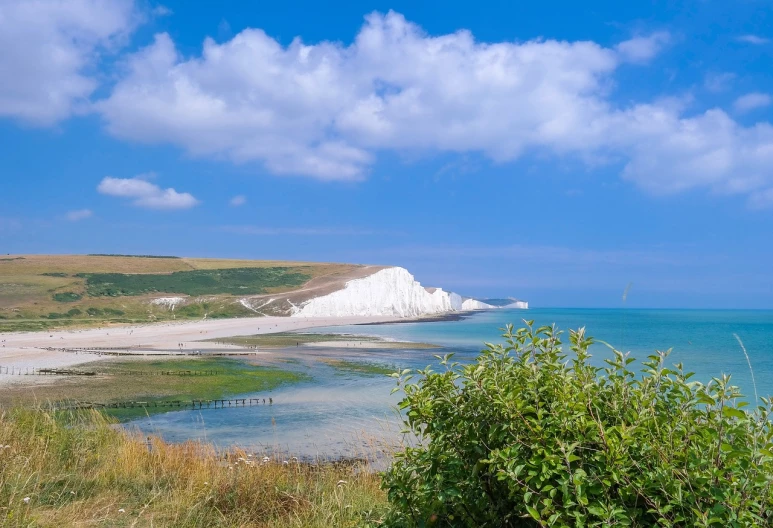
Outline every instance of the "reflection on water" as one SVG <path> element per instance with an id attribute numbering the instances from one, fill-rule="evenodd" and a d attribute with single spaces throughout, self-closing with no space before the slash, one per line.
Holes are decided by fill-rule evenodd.
<path id="1" fill-rule="evenodd" d="M 273 398 L 273 404 L 219 409 L 184 410 L 157 415 L 132 422 L 144 432 L 158 434 L 169 441 L 205 440 L 223 448 L 235 445 L 259 452 L 279 452 L 301 457 L 348 457 L 373 455 L 383 442 L 394 443 L 400 439 L 396 406 L 400 394 L 390 394 L 395 385 L 395 379 L 383 374 L 367 375 L 329 366 L 323 360 L 330 358 L 361 362 L 374 362 L 394 369 L 423 367 L 435 361 L 433 354 L 438 351 L 416 350 L 371 349 L 366 351 L 339 349 L 314 349 L 303 347 L 282 351 L 282 357 L 292 361 L 274 362 L 280 368 L 300 371 L 310 375 L 313 380 L 261 393 L 250 394 L 243 397 Z"/>
<path id="2" fill-rule="evenodd" d="M 454 351 L 459 362 L 471 361 L 486 341 L 497 342 L 500 328 L 509 322 L 517 323 L 525 316 L 536 320 L 537 325 L 556 323 L 562 330 L 586 326 L 589 334 L 632 352 L 640 359 L 657 349 L 663 350 L 674 347 L 670 362 L 683 361 L 687 369 L 697 372 L 694 379 L 705 382 L 723 372 L 732 373 L 734 383 L 751 394 L 749 369 L 732 333 L 738 333 L 744 341 L 754 368 L 759 396 L 773 394 L 773 311 L 621 310 L 557 310 L 539 309 L 526 311 L 508 310 L 480 313 L 462 321 L 343 327 L 314 330 L 322 333 L 335 332 L 377 335 L 402 341 L 437 343 L 446 347 L 440 350 L 324 349 L 302 348 L 283 351 L 274 364 L 280 368 L 297 369 L 312 376 L 312 381 L 246 397 L 273 397 L 274 405 L 212 410 L 187 410 L 169 413 L 133 422 L 145 432 L 158 434 L 171 441 L 203 439 L 222 447 L 234 445 L 256 450 L 282 451 L 296 456 L 321 457 L 356 456 L 369 452 L 371 439 L 378 438 L 394 441 L 399 437 L 395 407 L 400 394 L 389 395 L 395 385 L 393 379 L 383 375 L 365 375 L 337 370 L 321 361 L 328 358 L 373 362 L 398 368 L 423 368 L 436 362 L 434 355 Z M 595 363 L 601 365 L 610 352 L 597 344 L 592 350 Z"/>

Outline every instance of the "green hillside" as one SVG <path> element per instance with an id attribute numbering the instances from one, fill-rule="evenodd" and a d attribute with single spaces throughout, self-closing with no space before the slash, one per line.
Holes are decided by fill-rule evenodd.
<path id="1" fill-rule="evenodd" d="M 110 323 L 128 323 L 190 318 L 213 318 L 255 316 L 256 312 L 239 301 L 246 296 L 290 292 L 302 288 L 315 278 L 345 276 L 360 266 L 340 264 L 247 260 L 204 259 L 164 256 L 98 255 L 11 255 L 0 259 L 0 331 L 39 330 L 57 327 L 92 326 Z M 164 296 L 176 297 L 174 303 L 150 302 Z M 279 314 L 283 307 L 275 303 L 270 308 Z"/>

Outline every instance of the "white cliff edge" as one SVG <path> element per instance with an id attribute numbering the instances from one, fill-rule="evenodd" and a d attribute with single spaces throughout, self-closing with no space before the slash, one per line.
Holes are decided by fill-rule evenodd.
<path id="1" fill-rule="evenodd" d="M 293 309 L 292 316 L 297 317 L 389 316 L 404 317 L 412 317 L 441 314 L 458 311 L 492 309 L 497 307 L 472 299 L 464 299 L 456 293 L 444 291 L 440 288 L 424 288 L 405 268 L 391 267 L 379 271 L 367 277 L 348 281 L 342 289 L 329 294 L 311 299 Z"/>
<path id="2" fill-rule="evenodd" d="M 481 310 L 494 309 L 498 307 L 473 299 L 465 299 L 462 304 L 462 310 L 466 311 L 473 310 Z"/>

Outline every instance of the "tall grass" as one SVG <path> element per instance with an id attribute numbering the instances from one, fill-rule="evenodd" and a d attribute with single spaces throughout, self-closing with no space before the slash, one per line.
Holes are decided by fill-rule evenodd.
<path id="1" fill-rule="evenodd" d="M 117 428 L 110 419 L 95 411 L 57 414 L 41 410 L 12 409 L 0 415 L 0 526 L 170 526 L 193 527 L 305 527 L 356 526 L 369 519 L 378 519 L 386 506 L 386 498 L 379 486 L 379 478 L 365 463 L 311 464 L 290 460 L 268 460 L 239 451 L 217 452 L 212 446 L 200 443 L 168 444 L 157 438 L 146 439 Z"/>

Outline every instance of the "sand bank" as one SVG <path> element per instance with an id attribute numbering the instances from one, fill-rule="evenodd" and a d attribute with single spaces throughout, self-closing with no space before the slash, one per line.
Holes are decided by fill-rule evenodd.
<path id="1" fill-rule="evenodd" d="M 368 349 L 423 349 L 440 348 L 439 346 L 427 343 L 420 343 L 412 342 L 383 340 L 367 341 L 353 339 L 349 340 L 323 341 L 303 344 L 300 347 L 311 348 L 332 348 L 343 349 L 347 348 Z"/>

